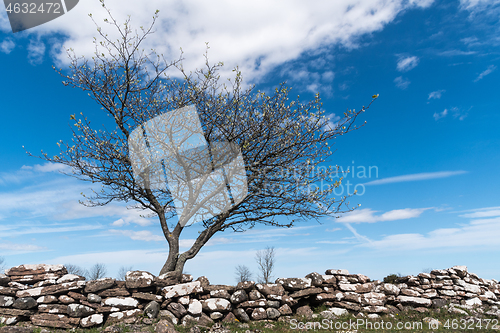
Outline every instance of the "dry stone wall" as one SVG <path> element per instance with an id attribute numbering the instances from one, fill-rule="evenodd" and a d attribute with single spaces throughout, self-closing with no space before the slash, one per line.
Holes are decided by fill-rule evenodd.
<path id="1" fill-rule="evenodd" d="M 23 265 L 7 269 L 4 274 L 0 274 L 0 324 L 14 325 L 19 322 L 29 322 L 37 326 L 59 328 L 89 327 L 120 322 L 133 323 L 140 321 L 147 324 L 158 318 L 167 319 L 175 324 L 185 324 L 191 321 L 201 325 L 207 325 L 215 321 L 244 321 L 269 319 L 274 320 L 295 314 L 312 317 L 312 308 L 323 305 L 329 308 L 320 315 L 327 317 L 338 316 L 349 313 L 375 318 L 380 315 L 400 311 L 407 307 L 420 308 L 441 307 L 449 303 L 459 304 L 463 307 L 483 307 L 488 315 L 500 316 L 500 286 L 497 280 L 487 280 L 467 271 L 467 267 L 460 266 L 399 278 L 395 284 L 372 281 L 365 275 L 351 274 L 345 269 L 327 270 L 324 275 L 314 272 L 303 278 L 278 278 L 274 284 L 257 284 L 251 281 L 240 283 L 236 286 L 220 285 L 211 285 L 206 277 L 201 277 L 194 281 L 191 275 L 176 276 L 172 273 L 156 276 L 144 271 L 129 271 L 124 282 L 109 278 L 86 282 L 82 276 L 69 274 L 63 265 L 42 265 Z M 457 311 L 463 311 L 458 307 L 451 307 Z"/>

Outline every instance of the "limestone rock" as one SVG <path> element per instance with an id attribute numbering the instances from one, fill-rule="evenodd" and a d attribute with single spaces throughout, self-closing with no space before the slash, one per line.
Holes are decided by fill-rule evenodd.
<path id="1" fill-rule="evenodd" d="M 282 284 L 286 291 L 294 291 L 301 290 L 312 287 L 312 279 L 308 278 L 280 278 L 276 280 L 277 285 L 278 284 Z"/>
<path id="2" fill-rule="evenodd" d="M 326 270 L 325 274 L 328 275 L 335 275 L 348 276 L 349 274 L 348 270 L 344 269 L 328 269 L 330 270 Z"/>
<path id="3" fill-rule="evenodd" d="M 16 296 L 17 289 L 16 288 L 4 287 L 0 286 L 0 295 L 11 296 Z"/>
<path id="4" fill-rule="evenodd" d="M 5 270 L 5 275 L 10 277 L 11 281 L 16 282 L 21 282 L 27 284 L 33 284 L 40 281 L 52 279 L 57 279 L 68 273 L 66 269 L 63 265 L 53 265 L 39 264 L 37 265 L 22 265 L 18 266 Z"/>
<path id="5" fill-rule="evenodd" d="M 186 295 L 190 295 L 194 293 L 199 293 L 203 292 L 200 281 L 193 281 L 195 282 L 190 282 L 188 283 L 171 286 L 164 287 L 162 290 L 164 297 L 168 299 L 169 298 L 178 297 Z"/>
<path id="6" fill-rule="evenodd" d="M 93 303 L 100 303 L 102 300 L 103 299 L 99 296 L 95 294 L 91 293 L 87 295 L 87 298 L 88 302 Z"/>
<path id="7" fill-rule="evenodd" d="M 43 287 L 32 288 L 25 290 L 20 290 L 16 292 L 16 296 L 20 298 L 23 297 L 32 297 L 50 295 L 55 295 L 65 293 L 71 290 L 80 290 L 85 287 L 86 281 L 75 281 L 73 282 L 65 283 L 58 285 L 54 285 Z"/>
<path id="8" fill-rule="evenodd" d="M 66 316 L 59 314 L 53 314 L 43 313 L 41 314 L 37 314 L 30 317 L 32 323 L 37 326 L 49 327 L 53 328 L 70 329 L 76 327 L 79 323 L 80 320 L 76 318 L 69 318 Z"/>
<path id="9" fill-rule="evenodd" d="M 58 297 L 59 302 L 60 302 L 64 304 L 68 304 L 75 303 L 75 299 L 72 298 L 66 295 L 62 295 Z"/>
<path id="10" fill-rule="evenodd" d="M 266 310 L 267 318 L 273 320 L 279 318 L 281 314 L 277 309 L 273 308 L 267 308 Z"/>
<path id="11" fill-rule="evenodd" d="M 98 280 L 90 281 L 88 282 L 85 287 L 85 293 L 95 293 L 99 291 L 111 288 L 115 283 L 116 280 L 112 278 L 103 278 Z"/>
<path id="12" fill-rule="evenodd" d="M 56 280 L 56 284 L 60 284 L 70 282 L 77 281 L 81 281 L 85 280 L 85 277 L 80 276 L 73 274 L 66 274 Z"/>
<path id="13" fill-rule="evenodd" d="M 164 274 L 162 274 L 154 278 L 154 285 L 161 288 L 178 284 L 181 278 L 177 272 L 168 272 Z M 200 279 L 200 285 L 201 283 L 202 279 L 201 281 Z"/>
<path id="14" fill-rule="evenodd" d="M 248 315 L 245 310 L 241 308 L 238 308 L 234 310 L 233 313 L 238 320 L 244 323 L 251 321 Z"/>
<path id="15" fill-rule="evenodd" d="M 187 313 L 187 311 L 183 305 L 179 303 L 170 303 L 167 307 L 167 308 L 175 317 L 180 318 L 184 317 Z"/>
<path id="16" fill-rule="evenodd" d="M 210 292 L 210 297 L 213 298 L 221 298 L 230 299 L 231 297 L 231 295 L 225 290 L 213 290 L 211 291 Z"/>
<path id="17" fill-rule="evenodd" d="M 246 281 L 242 282 L 239 282 L 236 287 L 236 289 L 240 289 L 244 290 L 248 292 L 255 286 L 255 282 L 253 281 Z"/>
<path id="18" fill-rule="evenodd" d="M 80 304 L 71 304 L 67 306 L 68 315 L 71 317 L 78 318 L 86 317 L 95 313 L 95 311 L 93 308 Z"/>
<path id="19" fill-rule="evenodd" d="M 132 310 L 122 311 L 118 312 L 114 312 L 110 313 L 106 322 L 106 325 L 122 321 L 130 323 L 134 323 L 136 319 L 143 312 L 139 309 L 134 309 Z"/>
<path id="20" fill-rule="evenodd" d="M 228 300 L 221 298 L 209 298 L 209 299 L 201 301 L 202 309 L 207 312 L 212 311 L 216 311 L 223 312 L 230 311 L 232 308 L 231 304 Z"/>
<path id="21" fill-rule="evenodd" d="M 201 287 L 205 287 L 209 285 L 210 285 L 210 283 L 207 277 L 205 276 L 201 276 L 195 281 L 199 281 L 201 286 Z"/>
<path id="22" fill-rule="evenodd" d="M 314 272 L 304 276 L 307 278 L 311 279 L 311 285 L 315 287 L 318 287 L 322 285 L 324 281 L 322 275 L 316 272 Z"/>
<path id="23" fill-rule="evenodd" d="M 80 320 L 80 326 L 84 328 L 87 328 L 103 324 L 104 318 L 102 314 L 93 314 Z"/>
<path id="24" fill-rule="evenodd" d="M 256 308 L 252 311 L 251 316 L 251 318 L 254 320 L 262 320 L 267 319 L 267 313 L 265 309 L 263 308 Z"/>
<path id="25" fill-rule="evenodd" d="M 193 276 L 189 274 L 182 274 L 181 279 L 181 283 L 185 283 L 192 282 L 193 280 Z"/>
<path id="26" fill-rule="evenodd" d="M 105 299 L 103 303 L 107 306 L 116 307 L 122 310 L 136 308 L 139 304 L 139 303 L 136 299 L 128 297 L 116 297 L 112 298 L 109 298 Z"/>
<path id="27" fill-rule="evenodd" d="M 256 300 L 264 298 L 264 297 L 260 292 L 256 290 L 253 290 L 248 293 L 249 299 L 250 300 Z"/>
<path id="28" fill-rule="evenodd" d="M 148 272 L 144 271 L 130 271 L 126 273 L 125 282 L 126 280 L 126 288 L 130 289 L 139 288 L 146 288 L 152 286 L 155 280 L 155 276 Z"/>
<path id="29" fill-rule="evenodd" d="M 187 312 L 192 315 L 196 317 L 202 314 L 202 304 L 199 300 L 195 299 L 193 299 L 189 301 Z"/>
<path id="30" fill-rule="evenodd" d="M 4 274 L 0 274 L 0 286 L 7 286 L 8 284 L 11 280 L 9 277 Z"/>
<path id="31" fill-rule="evenodd" d="M 41 313 L 60 314 L 68 314 L 68 307 L 67 305 L 59 304 L 40 304 L 38 307 L 38 312 Z"/>
<path id="32" fill-rule="evenodd" d="M 114 289 L 109 289 L 103 290 L 98 293 L 98 296 L 103 297 L 127 297 L 131 295 L 129 291 L 127 289 L 123 288 L 112 288 Z"/>
<path id="33" fill-rule="evenodd" d="M 149 293 L 138 292 L 132 294 L 132 298 L 139 299 L 139 300 L 152 301 L 160 302 L 164 299 L 163 298 L 161 295 L 156 295 Z"/>
<path id="34" fill-rule="evenodd" d="M 34 308 L 38 305 L 35 299 L 31 297 L 23 297 L 15 300 L 12 306 L 13 307 L 17 309 L 26 310 Z"/>
<path id="35" fill-rule="evenodd" d="M 282 284 L 257 284 L 255 285 L 257 289 L 257 290 L 266 296 L 273 295 L 283 296 L 285 294 L 285 290 Z"/>
<path id="36" fill-rule="evenodd" d="M 311 287 L 313 288 L 309 288 L 297 291 L 289 295 L 291 297 L 295 299 L 296 298 L 300 298 L 312 295 L 315 295 L 323 293 L 323 289 L 321 288 L 315 287 Z"/>
<path id="37" fill-rule="evenodd" d="M 313 312 L 311 308 L 307 305 L 305 305 L 298 308 L 297 307 L 296 314 L 299 316 L 303 316 L 309 319 L 312 318 Z"/>
<path id="38" fill-rule="evenodd" d="M 224 317 L 224 315 L 222 313 L 218 312 L 213 312 L 211 313 L 210 314 L 210 318 L 213 320 L 218 320 Z"/>
<path id="39" fill-rule="evenodd" d="M 153 319 L 157 318 L 160 310 L 160 306 L 158 302 L 154 301 L 150 301 L 144 308 L 144 312 L 148 317 L 149 318 Z"/>
<path id="40" fill-rule="evenodd" d="M 239 304 L 240 303 L 248 300 L 248 296 L 245 290 L 237 290 L 231 295 L 230 299 L 231 303 L 235 304 Z"/>
<path id="41" fill-rule="evenodd" d="M 290 315 L 292 314 L 292 310 L 286 303 L 279 308 L 278 309 L 281 315 L 286 316 Z"/>
<path id="42" fill-rule="evenodd" d="M 397 301 L 404 305 L 419 306 L 423 306 L 428 307 L 432 305 L 432 301 L 428 299 L 416 297 L 406 296 L 401 295 L 397 297 Z"/>
<path id="43" fill-rule="evenodd" d="M 9 307 L 13 305 L 15 299 L 13 297 L 7 296 L 0 296 L 0 307 Z"/>

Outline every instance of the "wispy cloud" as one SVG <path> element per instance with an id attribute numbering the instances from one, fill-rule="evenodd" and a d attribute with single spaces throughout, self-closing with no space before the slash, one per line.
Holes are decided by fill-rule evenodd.
<path id="1" fill-rule="evenodd" d="M 447 90 L 436 90 L 438 91 L 434 91 L 430 93 L 429 92 L 428 100 L 435 99 L 439 99 L 443 96 L 441 95 Z"/>
<path id="2" fill-rule="evenodd" d="M 43 62 L 45 51 L 46 48 L 44 43 L 40 41 L 36 41 L 32 39 L 29 43 L 27 47 L 28 53 L 28 61 L 33 65 L 37 65 Z"/>
<path id="3" fill-rule="evenodd" d="M 153 234 L 151 231 L 145 230 L 139 231 L 125 230 L 121 230 L 111 229 L 108 231 L 115 234 L 119 234 L 130 238 L 133 240 L 150 241 L 165 241 L 165 238 L 161 236 Z"/>
<path id="4" fill-rule="evenodd" d="M 473 81 L 476 82 L 482 79 L 486 76 L 492 73 L 497 67 L 494 65 L 490 65 L 487 69 L 480 73 L 476 79 Z"/>
<path id="5" fill-rule="evenodd" d="M 456 56 L 464 56 L 477 54 L 477 52 L 475 51 L 464 51 L 455 49 L 453 50 L 449 50 L 438 53 L 438 55 L 443 56 L 451 57 Z"/>
<path id="6" fill-rule="evenodd" d="M 16 254 L 34 252 L 44 251 L 47 250 L 46 248 L 37 246 L 32 244 L 16 244 L 8 242 L 0 242 L 0 249 L 3 253 L 8 252 L 8 254 Z"/>
<path id="7" fill-rule="evenodd" d="M 361 209 L 355 210 L 340 217 L 335 220 L 336 222 L 341 223 L 372 223 L 386 221 L 393 221 L 414 218 L 420 216 L 423 212 L 430 208 L 425 208 L 413 209 L 409 208 L 393 210 L 387 212 L 376 216 L 377 211 L 368 208 L 366 209 Z M 346 226 L 350 227 L 349 225 Z"/>
<path id="8" fill-rule="evenodd" d="M 479 218 L 492 217 L 496 217 L 500 216 L 500 207 L 487 207 L 489 208 L 478 209 L 474 210 L 470 213 L 459 215 L 460 217 L 465 218 Z"/>
<path id="9" fill-rule="evenodd" d="M 15 43 L 9 38 L 5 38 L 0 44 L 0 51 L 7 54 L 11 53 L 12 51 L 15 47 Z"/>
<path id="10" fill-rule="evenodd" d="M 398 88 L 405 90 L 409 85 L 412 82 L 405 78 L 404 78 L 401 76 L 394 78 L 394 82 Z"/>
<path id="11" fill-rule="evenodd" d="M 473 220 L 465 226 L 435 229 L 425 234 L 415 233 L 389 235 L 384 237 L 380 240 L 360 245 L 375 249 L 384 250 L 412 251 L 415 250 L 445 248 L 454 248 L 467 251 L 476 250 L 480 248 L 489 247 L 499 248 L 500 244 L 498 240 L 500 237 L 500 217 L 495 218 Z M 465 218 L 470 216 L 461 216 Z"/>
<path id="12" fill-rule="evenodd" d="M 436 121 L 445 117 L 448 115 L 448 109 L 444 109 L 441 113 L 434 113 L 433 116 Z"/>
<path id="13" fill-rule="evenodd" d="M 419 62 L 419 58 L 415 56 L 401 57 L 401 55 L 397 63 L 397 70 L 401 72 L 406 72 L 411 70 L 417 66 Z"/>
<path id="14" fill-rule="evenodd" d="M 468 171 L 459 170 L 457 171 L 448 171 L 425 173 L 421 173 L 405 175 L 386 178 L 376 180 L 363 184 L 366 185 L 380 185 L 384 184 L 405 182 L 426 180 L 430 179 L 445 178 L 449 177 L 464 174 Z"/>

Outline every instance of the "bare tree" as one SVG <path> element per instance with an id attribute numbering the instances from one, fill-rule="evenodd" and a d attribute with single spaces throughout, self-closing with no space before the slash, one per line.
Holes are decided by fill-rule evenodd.
<path id="1" fill-rule="evenodd" d="M 236 268 L 236 280 L 237 282 L 241 282 L 250 281 L 253 275 L 248 267 L 244 265 L 238 265 Z"/>
<path id="2" fill-rule="evenodd" d="M 275 262 L 275 254 L 274 247 L 266 247 L 266 249 L 257 251 L 256 255 L 256 259 L 259 269 L 259 283 L 271 283 L 272 275 L 274 270 Z"/>
<path id="3" fill-rule="evenodd" d="M 121 266 L 118 272 L 117 279 L 121 281 L 125 281 L 126 275 L 128 271 L 132 271 L 133 269 L 133 267 L 131 266 L 125 267 L 127 266 Z"/>
<path id="4" fill-rule="evenodd" d="M 89 269 L 88 274 L 88 279 L 91 280 L 95 280 L 106 277 L 107 271 L 107 270 L 105 265 L 101 263 L 96 263 Z"/>
<path id="5" fill-rule="evenodd" d="M 82 180 L 101 184 L 103 188 L 96 191 L 82 203 L 88 206 L 102 206 L 116 200 L 134 204 L 128 207 L 144 210 L 150 216 L 157 216 L 169 248 L 168 257 L 160 273 L 174 271 L 181 275 L 187 260 L 194 258 L 215 233 L 230 230 L 240 232 L 259 224 L 280 227 L 291 227 L 298 221 L 330 216 L 352 210 L 347 199 L 351 193 L 335 198 L 331 192 L 342 183 L 337 167 L 319 168 L 330 154 L 335 139 L 357 128 L 354 124 L 356 118 L 370 106 L 346 111 L 343 118 L 335 122 L 328 120 L 318 93 L 313 100 L 304 103 L 299 99 L 289 100 L 290 88 L 283 83 L 269 95 L 243 85 L 241 72 L 235 69 L 235 78 L 221 83 L 219 72 L 222 64 L 211 65 L 206 55 L 206 68 L 188 72 L 184 70 L 180 61 L 168 61 L 153 51 L 145 51 L 140 47 L 144 40 L 151 37 L 157 13 L 149 27 L 141 28 L 140 33 L 130 27 L 130 18 L 123 24 L 117 23 L 108 10 L 109 18 L 105 21 L 120 33 L 120 39 L 112 41 L 99 26 L 95 56 L 90 59 L 67 52 L 71 63 L 69 72 L 59 72 L 64 78 L 63 84 L 81 89 L 89 94 L 117 126 L 111 130 L 94 128 L 85 116 L 80 119 L 71 114 L 73 138 L 71 142 L 58 142 L 61 153 L 52 157 L 42 151 L 41 159 L 70 166 L 72 171 L 66 174 Z M 142 180 L 135 178 L 128 142 L 136 129 L 146 135 L 144 124 L 188 105 L 196 108 L 207 144 L 229 142 L 241 152 L 247 193 L 237 202 L 229 195 L 233 204 L 222 212 L 197 222 L 204 226 L 190 249 L 180 254 L 179 239 L 187 224 L 175 218 L 178 213 L 170 188 L 152 188 L 147 186 L 151 181 L 151 166 L 145 166 L 141 173 Z M 166 70 L 175 70 L 182 79 L 177 79 L 167 76 Z M 215 166 L 211 162 L 200 167 L 213 170 Z M 185 169 L 186 177 L 191 178 L 191 170 Z"/>
<path id="6" fill-rule="evenodd" d="M 63 265 L 65 266 L 69 274 L 73 274 L 85 277 L 87 277 L 89 274 L 87 270 L 79 266 L 72 264 L 67 264 Z"/>

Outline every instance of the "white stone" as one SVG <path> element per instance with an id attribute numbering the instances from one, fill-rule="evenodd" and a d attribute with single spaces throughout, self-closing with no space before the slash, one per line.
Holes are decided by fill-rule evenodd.
<path id="1" fill-rule="evenodd" d="M 474 306 L 475 305 L 481 306 L 482 305 L 482 301 L 479 298 L 475 297 L 476 298 L 472 298 L 465 301 L 466 305 Z"/>
<path id="2" fill-rule="evenodd" d="M 108 306 L 118 307 L 122 306 L 131 307 L 137 307 L 139 303 L 136 299 L 130 297 L 127 297 L 123 298 L 109 298 L 104 301 L 104 304 Z"/>
<path id="3" fill-rule="evenodd" d="M 399 295 L 396 300 L 402 303 L 409 303 L 424 306 L 430 306 L 432 303 L 432 301 L 428 299 L 415 297 L 405 296 Z"/>
<path id="4" fill-rule="evenodd" d="M 61 284 L 63 283 L 77 281 L 81 279 L 80 276 L 72 274 L 67 274 L 56 280 L 56 284 Z"/>
<path id="5" fill-rule="evenodd" d="M 202 312 L 202 305 L 200 301 L 196 299 L 192 299 L 189 303 L 188 310 L 187 308 L 188 313 L 194 316 L 200 315 Z"/>
<path id="6" fill-rule="evenodd" d="M 477 285 L 465 283 L 463 287 L 464 287 L 467 292 L 470 292 L 476 294 L 481 294 L 481 288 Z"/>
<path id="7" fill-rule="evenodd" d="M 178 299 L 178 303 L 179 303 L 183 305 L 188 305 L 190 301 L 190 297 L 188 296 L 183 296 Z"/>
<path id="8" fill-rule="evenodd" d="M 339 289 L 343 291 L 352 291 L 352 292 L 356 291 L 356 285 L 352 284 L 339 284 Z"/>
<path id="9" fill-rule="evenodd" d="M 102 324 L 104 319 L 102 314 L 93 314 L 93 315 L 81 319 L 81 322 L 83 326 L 94 326 L 90 324 L 98 325 Z"/>
<path id="10" fill-rule="evenodd" d="M 333 307 L 328 309 L 328 311 L 329 311 L 335 315 L 338 316 L 347 315 L 350 313 L 347 310 L 342 308 L 338 308 Z"/>
<path id="11" fill-rule="evenodd" d="M 168 299 L 174 297 L 178 297 L 192 294 L 193 293 L 198 293 L 203 291 L 200 281 L 196 281 L 192 282 L 164 287 L 162 290 L 166 299 Z"/>

